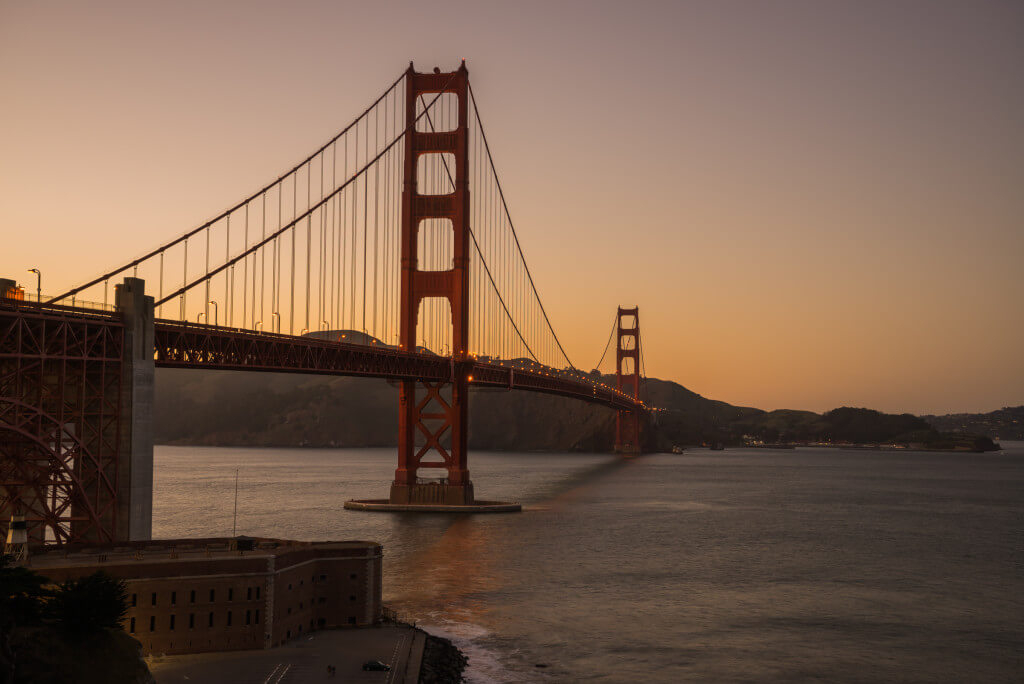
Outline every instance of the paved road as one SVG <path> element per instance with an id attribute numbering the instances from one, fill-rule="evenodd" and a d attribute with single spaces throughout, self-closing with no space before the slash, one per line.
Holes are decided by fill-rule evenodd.
<path id="1" fill-rule="evenodd" d="M 407 627 L 380 627 L 363 629 L 318 631 L 273 649 L 161 657 L 150 662 L 150 668 L 159 684 L 221 684 L 228 682 L 243 684 L 304 684 L 336 681 L 357 684 L 416 684 L 423 641 L 422 633 Z M 361 667 L 367 660 L 377 660 L 391 665 L 391 672 L 364 672 Z M 338 671 L 335 677 L 328 677 L 327 665 L 334 665 Z"/>

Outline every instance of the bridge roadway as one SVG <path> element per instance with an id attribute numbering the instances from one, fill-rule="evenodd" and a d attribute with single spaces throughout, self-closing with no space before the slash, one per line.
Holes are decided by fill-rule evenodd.
<path id="1" fill-rule="evenodd" d="M 542 367 L 535 371 L 506 363 L 473 359 L 459 361 L 429 353 L 406 352 L 387 346 L 354 344 L 311 337 L 277 334 L 170 320 L 158 319 L 155 323 L 156 366 L 161 367 L 325 374 L 450 383 L 459 372 L 470 376 L 472 386 L 519 389 L 570 397 L 623 410 L 636 410 L 640 405 L 632 398 L 607 387 L 580 380 L 556 370 Z"/>
<path id="2" fill-rule="evenodd" d="M 473 358 L 461 361 L 429 353 L 401 351 L 392 347 L 346 343 L 307 336 L 298 336 L 162 319 L 154 322 L 155 366 L 160 367 L 321 374 L 432 382 L 450 382 L 458 372 L 472 377 L 471 386 L 525 390 L 569 397 L 606 406 L 616 410 L 635 410 L 644 408 L 636 399 L 607 386 L 592 383 L 555 369 L 539 366 L 534 369 L 513 363 Z M 26 315 L 35 320 L 43 319 L 53 326 L 74 322 L 118 328 L 122 326 L 120 313 L 100 309 L 3 300 L 0 310 L 0 328 L 15 334 L 11 319 Z M 37 352 L 42 356 L 61 357 L 61 351 L 41 349 Z"/>

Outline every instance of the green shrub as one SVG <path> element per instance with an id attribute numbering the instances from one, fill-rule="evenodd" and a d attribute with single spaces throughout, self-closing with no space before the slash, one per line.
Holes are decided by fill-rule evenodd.
<path id="1" fill-rule="evenodd" d="M 66 581 L 60 585 L 47 605 L 50 617 L 63 629 L 78 633 L 95 632 L 105 628 L 119 629 L 127 611 L 127 592 L 124 582 L 101 571 L 89 575 Z"/>

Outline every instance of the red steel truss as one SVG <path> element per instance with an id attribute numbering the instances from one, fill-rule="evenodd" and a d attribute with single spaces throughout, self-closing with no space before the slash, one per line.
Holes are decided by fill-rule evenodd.
<path id="1" fill-rule="evenodd" d="M 447 300 L 451 310 L 453 364 L 461 366 L 468 353 L 469 305 L 469 251 L 468 78 L 468 71 L 463 63 L 456 72 L 417 74 L 410 65 L 406 78 L 406 124 L 401 229 L 400 349 L 416 350 L 420 303 L 424 298 L 439 297 Z M 468 396 L 468 373 L 453 373 L 440 382 L 403 381 L 400 389 L 399 410 L 398 464 L 390 495 L 391 503 L 423 503 L 416 481 L 419 468 L 439 468 L 448 471 L 444 502 L 433 501 L 435 488 L 428 488 L 431 503 L 470 504 L 475 500 L 467 462 Z M 446 219 L 452 223 L 453 260 L 451 269 L 440 271 L 419 270 L 418 238 L 424 220 Z M 441 134 L 416 131 L 416 103 L 422 95 L 451 92 L 457 99 L 458 123 L 453 130 Z M 451 193 L 440 195 L 421 194 L 417 176 L 418 158 L 425 154 L 451 154 L 454 159 L 454 187 Z"/>
<path id="2" fill-rule="evenodd" d="M 616 369 L 617 389 L 635 400 L 639 403 L 640 375 L 640 340 L 638 306 L 631 309 L 619 307 L 617 314 L 617 336 Z M 642 415 L 637 405 L 624 409 L 620 409 L 617 414 L 615 448 L 618 453 L 640 453 L 641 447 L 640 421 Z M 632 319 L 630 322 L 623 319 Z"/>
<path id="3" fill-rule="evenodd" d="M 119 527 L 126 527 L 126 521 L 118 519 L 118 485 L 123 327 L 113 315 L 90 313 L 68 307 L 30 305 L 0 299 L 0 519 L 7 520 L 18 508 L 25 514 L 30 542 L 111 541 L 118 538 Z"/>
<path id="4" fill-rule="evenodd" d="M 119 498 L 122 425 L 123 326 L 119 315 L 78 308 L 0 300 L 0 520 L 6 520 L 19 506 L 25 514 L 31 542 L 116 541 L 126 535 L 127 519 Z M 446 387 L 490 387 L 542 392 L 605 405 L 625 415 L 636 415 L 642 407 L 633 395 L 590 382 L 579 375 L 536 366 L 528 361 L 494 361 L 462 355 L 461 360 L 381 345 L 358 345 L 311 337 L 299 337 L 158 319 L 154 325 L 155 364 L 161 367 L 304 373 L 372 377 L 400 380 L 423 388 L 415 413 L 418 421 L 428 421 L 441 412 L 447 417 L 454 409 Z M 450 453 L 436 431 L 424 437 L 414 456 L 421 458 L 429 450 Z M 419 467 L 448 467 L 448 461 L 417 461 Z"/>
<path id="5" fill-rule="evenodd" d="M 471 386 L 503 388 L 547 393 L 601 404 L 617 410 L 628 410 L 640 407 L 636 399 L 604 386 L 592 384 L 576 375 L 547 369 L 532 369 L 528 362 L 494 362 L 470 358 L 456 363 L 450 358 L 422 352 L 411 353 L 385 345 L 359 345 L 313 337 L 300 337 L 157 319 L 155 326 L 156 367 L 165 367 L 303 373 L 371 377 L 432 383 L 450 383 L 457 377 L 464 377 Z"/>

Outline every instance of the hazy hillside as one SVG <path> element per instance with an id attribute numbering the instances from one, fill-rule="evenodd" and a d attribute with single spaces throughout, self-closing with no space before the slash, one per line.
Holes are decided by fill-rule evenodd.
<path id="1" fill-rule="evenodd" d="M 297 375 L 160 369 L 157 373 L 155 436 L 158 443 L 263 446 L 309 445 L 314 446 L 395 446 L 397 433 L 397 385 L 375 379 Z M 502 450 L 604 450 L 612 441 L 614 414 L 606 408 L 566 398 L 526 392 L 482 389 L 471 392 L 470 443 L 474 448 Z"/>
<path id="2" fill-rule="evenodd" d="M 1005 407 L 999 410 L 980 414 L 950 414 L 941 416 L 927 415 L 921 417 L 938 430 L 945 432 L 968 433 L 981 434 L 993 438 L 1004 440 L 1024 440 L 1024 405 L 1013 407 Z"/>
<path id="3" fill-rule="evenodd" d="M 155 435 L 157 443 L 238 446 L 339 446 L 346 447 L 395 446 L 397 434 L 397 385 L 382 380 L 308 375 L 158 369 L 156 381 Z M 707 399 L 673 382 L 647 378 L 642 393 L 650 405 L 665 409 L 652 413 L 644 434 L 647 448 L 654 450 L 712 442 L 741 445 L 747 436 L 770 442 L 917 442 L 946 447 L 969 445 L 969 438 L 943 439 L 925 420 L 909 415 L 889 415 L 866 409 L 840 408 L 821 415 L 806 411 L 784 410 L 768 412 Z M 614 412 L 604 407 L 570 399 L 529 392 L 479 388 L 471 393 L 469 437 L 472 448 L 496 450 L 608 451 L 613 444 Z"/>
<path id="4" fill-rule="evenodd" d="M 156 380 L 155 436 L 157 443 L 252 446 L 396 446 L 397 384 L 375 379 L 268 373 L 158 369 Z M 612 446 L 615 412 L 602 406 L 538 393 L 479 388 L 471 392 L 469 439 L 473 448 L 500 450 L 606 451 Z M 644 394 L 653 405 L 673 407 L 671 411 L 657 414 L 658 429 L 645 431 L 652 448 L 670 448 L 673 444 L 698 443 L 712 435 L 729 433 L 724 427 L 741 417 L 762 413 L 756 409 L 734 407 L 722 402 L 707 400 L 675 383 L 648 379 Z"/>

